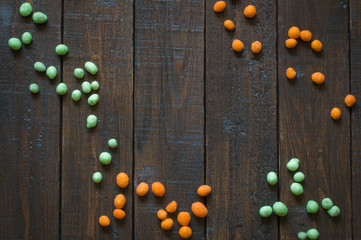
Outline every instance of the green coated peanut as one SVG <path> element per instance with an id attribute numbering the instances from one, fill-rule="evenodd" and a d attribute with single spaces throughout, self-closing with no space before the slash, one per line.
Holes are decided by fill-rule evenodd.
<path id="1" fill-rule="evenodd" d="M 56 46 L 55 51 L 57 55 L 66 55 L 68 51 L 68 47 L 67 46 L 63 44 L 60 44 Z"/>
<path id="2" fill-rule="evenodd" d="M 32 12 L 32 9 L 33 11 L 31 4 L 27 2 L 25 3 L 24 3 L 20 6 L 19 11 L 22 16 L 25 17 L 29 16 Z"/>
<path id="3" fill-rule="evenodd" d="M 40 12 L 35 12 L 32 17 L 34 22 L 37 24 L 43 24 L 43 23 L 47 22 L 48 18 L 44 13 Z"/>
<path id="4" fill-rule="evenodd" d="M 34 65 L 34 69 L 38 72 L 45 72 L 46 70 L 46 65 L 45 67 L 44 63 L 37 61 L 39 62 L 35 62 Z"/>
<path id="5" fill-rule="evenodd" d="M 270 185 L 274 185 L 278 182 L 278 178 L 276 173 L 274 172 L 269 172 L 267 175 L 267 181 Z"/>
<path id="6" fill-rule="evenodd" d="M 91 84 L 92 89 L 96 91 L 97 90 L 98 90 L 100 86 L 98 81 L 93 81 Z"/>
<path id="7" fill-rule="evenodd" d="M 334 206 L 331 207 L 327 212 L 331 217 L 335 217 L 339 215 L 340 214 L 340 210 L 339 207 L 338 207 L 334 205 Z"/>
<path id="8" fill-rule="evenodd" d="M 113 138 L 113 139 L 108 140 L 108 146 L 111 148 L 116 148 L 118 145 L 117 140 Z"/>
<path id="9" fill-rule="evenodd" d="M 301 172 L 298 172 L 294 174 L 293 178 L 295 182 L 301 182 L 305 179 L 305 175 Z"/>
<path id="10" fill-rule="evenodd" d="M 32 41 L 32 36 L 30 32 L 24 32 L 22 35 L 22 42 L 27 45 L 31 43 Z"/>
<path id="11" fill-rule="evenodd" d="M 92 128 L 96 126 L 97 124 L 97 117 L 94 115 L 89 115 L 87 118 L 87 128 Z"/>
<path id="12" fill-rule="evenodd" d="M 73 91 L 71 96 L 73 101 L 77 102 L 78 101 L 81 99 L 81 91 L 76 89 L 76 90 Z"/>
<path id="13" fill-rule="evenodd" d="M 85 63 L 85 68 L 90 74 L 95 75 L 97 73 L 98 69 L 96 65 L 92 62 L 89 61 Z"/>
<path id="14" fill-rule="evenodd" d="M 319 206 L 317 202 L 313 200 L 309 200 L 306 206 L 306 209 L 308 213 L 310 213 L 314 214 L 318 212 L 319 208 Z"/>
<path id="15" fill-rule="evenodd" d="M 271 216 L 273 211 L 271 206 L 264 206 L 260 208 L 259 211 L 260 216 L 264 217 L 268 217 Z"/>
<path id="16" fill-rule="evenodd" d="M 21 41 L 17 38 L 11 38 L 8 40 L 8 44 L 11 49 L 16 50 L 20 50 L 21 48 Z"/>
<path id="17" fill-rule="evenodd" d="M 53 66 L 49 66 L 46 71 L 46 75 L 47 75 L 49 79 L 54 79 L 57 75 L 57 69 Z"/>
<path id="18" fill-rule="evenodd" d="M 85 81 L 82 83 L 82 89 L 84 93 L 90 93 L 92 89 L 91 88 L 91 84 L 89 82 Z"/>
<path id="19" fill-rule="evenodd" d="M 290 187 L 291 192 L 295 195 L 298 195 L 296 196 L 303 194 L 303 188 L 301 184 L 299 183 L 292 183 Z"/>
<path id="20" fill-rule="evenodd" d="M 319 235 L 319 234 L 318 230 L 314 229 L 309 229 L 307 232 L 307 234 L 308 238 L 313 240 L 318 239 Z"/>
<path id="21" fill-rule="evenodd" d="M 39 91 L 39 86 L 37 84 L 33 83 L 34 84 L 30 84 L 29 89 L 30 92 L 34 94 L 37 94 Z"/>
<path id="22" fill-rule="evenodd" d="M 100 183 L 102 180 L 102 174 L 100 172 L 97 172 L 93 173 L 93 174 L 92 178 L 94 183 Z"/>
<path id="23" fill-rule="evenodd" d="M 287 207 L 284 203 L 280 202 L 275 202 L 273 205 L 273 211 L 279 216 L 286 216 L 288 212 L 288 208 Z"/>
<path id="24" fill-rule="evenodd" d="M 102 164 L 107 165 L 111 163 L 112 157 L 110 153 L 106 152 L 102 152 L 99 156 L 99 160 Z"/>
<path id="25" fill-rule="evenodd" d="M 297 234 L 299 240 L 306 240 L 307 238 L 307 233 L 305 232 L 299 232 L 298 235 Z"/>
<path id="26" fill-rule="evenodd" d="M 332 208 L 333 204 L 333 201 L 329 198 L 324 198 L 321 203 L 322 207 L 327 210 L 331 208 Z"/>
<path id="27" fill-rule="evenodd" d="M 89 96 L 88 100 L 88 104 L 91 106 L 93 106 L 97 104 L 99 100 L 99 95 L 97 94 L 91 94 L 93 95 Z"/>
<path id="28" fill-rule="evenodd" d="M 59 95 L 64 95 L 66 94 L 68 89 L 65 83 L 59 83 L 56 88 L 56 93 Z"/>
<path id="29" fill-rule="evenodd" d="M 291 158 L 287 164 L 287 166 L 288 170 L 292 171 L 296 171 L 299 167 L 299 159 L 295 158 L 292 158 L 292 160 Z"/>
<path id="30" fill-rule="evenodd" d="M 84 76 L 84 70 L 81 68 L 75 68 L 74 71 L 74 76 L 79 79 L 83 78 Z"/>

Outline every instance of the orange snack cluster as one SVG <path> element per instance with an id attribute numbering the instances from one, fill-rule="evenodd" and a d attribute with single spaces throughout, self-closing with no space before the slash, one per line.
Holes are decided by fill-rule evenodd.
<path id="1" fill-rule="evenodd" d="M 228 30 L 234 30 L 235 26 L 233 22 L 234 21 L 228 20 L 227 19 L 224 23 L 224 27 Z"/>
<path id="2" fill-rule="evenodd" d="M 127 174 L 122 172 L 118 174 L 116 178 L 117 185 L 121 188 L 126 188 L 128 186 L 129 182 L 129 178 Z"/>
<path id="3" fill-rule="evenodd" d="M 141 197 L 146 195 L 148 193 L 149 189 L 149 185 L 146 183 L 145 182 L 141 182 L 138 186 L 136 190 L 137 195 Z"/>
<path id="4" fill-rule="evenodd" d="M 214 11 L 217 13 L 223 12 L 225 10 L 226 6 L 226 5 L 225 1 L 217 1 L 214 6 Z"/>
<path id="5" fill-rule="evenodd" d="M 159 197 L 163 197 L 165 194 L 165 189 L 162 183 L 158 182 L 154 182 L 152 185 L 152 190 L 153 194 Z"/>

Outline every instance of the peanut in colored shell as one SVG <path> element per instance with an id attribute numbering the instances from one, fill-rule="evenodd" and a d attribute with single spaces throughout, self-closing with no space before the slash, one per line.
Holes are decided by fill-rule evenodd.
<path id="1" fill-rule="evenodd" d="M 187 239 L 191 237 L 192 235 L 192 231 L 190 227 L 186 226 L 182 226 L 179 231 L 179 234 L 182 239 Z"/>
<path id="2" fill-rule="evenodd" d="M 217 13 L 223 12 L 225 10 L 226 6 L 226 5 L 225 1 L 217 1 L 214 6 L 214 11 Z"/>
<path id="3" fill-rule="evenodd" d="M 161 209 L 157 212 L 157 216 L 159 220 L 165 220 L 167 217 L 167 212 L 165 210 Z"/>
<path id="4" fill-rule="evenodd" d="M 321 52 L 322 50 L 322 43 L 318 40 L 314 40 L 313 42 L 312 40 L 311 47 L 313 50 L 313 51 L 317 52 Z"/>
<path id="5" fill-rule="evenodd" d="M 261 42 L 257 41 L 256 41 L 251 44 L 251 48 L 252 52 L 256 54 L 260 52 L 262 48 L 262 46 Z"/>
<path id="6" fill-rule="evenodd" d="M 126 202 L 126 199 L 124 195 L 122 194 L 118 194 L 114 199 L 114 204 L 117 209 L 122 209 L 124 206 Z"/>
<path id="7" fill-rule="evenodd" d="M 317 84 L 321 84 L 325 81 L 325 77 L 322 73 L 318 72 L 316 72 L 312 74 L 312 81 Z"/>
<path id="8" fill-rule="evenodd" d="M 233 22 L 234 21 L 228 20 L 227 19 L 224 23 L 224 27 L 228 30 L 234 30 L 235 26 Z"/>
<path id="9" fill-rule="evenodd" d="M 194 203 L 193 203 L 191 208 L 193 213 L 196 217 L 203 218 L 207 216 L 208 212 L 208 211 L 204 204 L 200 202 L 196 202 Z"/>
<path id="10" fill-rule="evenodd" d="M 167 205 L 166 210 L 168 213 L 174 213 L 177 209 L 177 205 L 176 201 L 173 201 Z"/>
<path id="11" fill-rule="evenodd" d="M 154 182 L 152 185 L 152 190 L 153 194 L 159 197 L 163 197 L 165 194 L 165 189 L 162 183 L 158 182 Z"/>
<path id="12" fill-rule="evenodd" d="M 129 182 L 129 178 L 127 174 L 122 172 L 118 174 L 116 178 L 117 185 L 121 188 L 126 188 L 128 186 Z"/>
<path id="13" fill-rule="evenodd" d="M 234 41 L 233 39 L 232 46 L 233 50 L 236 52 L 241 52 L 244 48 L 243 42 L 237 39 L 235 39 Z"/>
<path id="14" fill-rule="evenodd" d="M 290 38 L 296 39 L 299 38 L 300 34 L 300 31 L 298 27 L 294 26 L 290 28 L 288 32 L 289 39 Z"/>
<path id="15" fill-rule="evenodd" d="M 148 193 L 149 189 L 149 185 L 147 183 L 143 182 L 139 184 L 136 190 L 137 195 L 143 197 L 141 196 L 145 196 Z"/>
<path id="16" fill-rule="evenodd" d="M 164 230 L 170 230 L 172 228 L 173 224 L 173 220 L 171 218 L 167 218 L 161 222 L 161 228 Z"/>
<path id="17" fill-rule="evenodd" d="M 331 113 L 331 117 L 335 120 L 337 120 L 341 118 L 341 112 L 339 108 L 336 107 L 332 109 Z"/>
<path id="18" fill-rule="evenodd" d="M 312 33 L 308 30 L 304 30 L 300 32 L 300 37 L 302 41 L 309 42 L 312 38 Z"/>
<path id="19" fill-rule="evenodd" d="M 290 49 L 293 48 L 295 48 L 297 45 L 297 40 L 292 38 L 288 39 L 285 41 L 285 43 L 286 47 Z"/>
<path id="20" fill-rule="evenodd" d="M 190 221 L 191 221 L 191 217 L 189 213 L 187 212 L 180 212 L 178 215 L 177 219 L 179 224 L 183 226 L 185 226 L 189 225 Z"/>
<path id="21" fill-rule="evenodd" d="M 119 219 L 119 220 L 124 219 L 126 215 L 125 211 L 124 211 L 121 209 L 114 209 L 113 214 L 114 218 Z"/>
<path id="22" fill-rule="evenodd" d="M 352 95 L 350 94 L 346 96 L 345 99 L 345 103 L 347 107 L 352 107 L 356 102 L 356 98 Z"/>
<path id="23" fill-rule="evenodd" d="M 197 192 L 199 196 L 206 196 L 210 194 L 211 192 L 211 187 L 207 185 L 202 185 L 198 188 Z"/>
<path id="24" fill-rule="evenodd" d="M 256 9 L 253 5 L 249 5 L 244 9 L 244 13 L 245 17 L 250 18 L 251 18 L 255 17 L 256 13 Z"/>
<path id="25" fill-rule="evenodd" d="M 289 67 L 286 71 L 286 75 L 288 79 L 294 79 L 295 78 L 297 74 L 295 70 L 294 69 L 290 67 L 290 69 Z"/>
<path id="26" fill-rule="evenodd" d="M 99 224 L 103 227 L 108 227 L 110 225 L 110 221 L 109 217 L 108 217 L 104 215 L 100 217 L 99 220 Z"/>

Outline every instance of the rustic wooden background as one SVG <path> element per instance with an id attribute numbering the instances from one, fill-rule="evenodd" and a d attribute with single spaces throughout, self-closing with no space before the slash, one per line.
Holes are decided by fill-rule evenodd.
<path id="1" fill-rule="evenodd" d="M 22 1 L 0 0 L 0 142 L 0 239 L 179 239 L 177 222 L 170 233 L 162 231 L 155 212 L 171 200 L 177 200 L 180 210 L 190 211 L 191 202 L 203 200 L 210 211 L 206 219 L 192 219 L 193 239 L 296 239 L 296 233 L 314 227 L 320 231 L 321 239 L 361 239 L 361 111 L 359 102 L 350 110 L 344 106 L 343 99 L 350 92 L 361 101 L 361 5 L 359 0 L 339 1 L 328 0 L 228 1 L 226 11 L 220 14 L 213 12 L 214 0 L 84 0 L 30 0 L 35 10 L 45 12 L 50 20 L 44 25 L 35 25 L 30 18 L 21 18 L 18 9 Z M 82 81 L 74 78 L 73 69 L 93 60 L 100 67 L 97 76 L 86 75 L 85 80 L 100 82 L 100 103 L 94 107 L 88 107 L 85 95 L 79 103 L 73 103 L 70 92 L 64 97 L 58 97 L 54 90 L 57 83 L 65 82 L 71 91 L 80 87 Z M 314 37 L 323 41 L 324 51 L 316 55 L 307 44 L 300 41 L 296 49 L 287 50 L 284 45 L 288 28 L 294 25 L 311 30 Z M 333 220 L 322 210 L 313 217 L 305 212 L 305 204 L 310 198 L 319 201 L 327 195 L 341 208 L 341 215 Z M 112 215 L 114 195 L 121 192 L 127 196 L 125 221 L 112 221 L 110 228 L 102 229 L 97 221 L 101 214 Z M 293 196 L 288 189 L 293 178 L 286 168 L 286 161 L 295 156 L 301 160 L 300 170 L 305 173 L 304 194 L 300 197 Z M 141 181 L 151 183 L 157 180 L 165 183 L 167 194 L 161 201 L 150 194 L 144 198 L 137 197 L 132 189 Z M 279 219 L 275 215 L 266 220 L 259 217 L 258 210 L 264 204 L 270 205 L 279 199 L 289 206 L 289 216 Z M 25 30 L 33 33 L 33 43 L 17 52 L 8 49 L 7 40 L 11 37 L 20 37 Z M 114 162 L 109 166 L 102 166 L 97 159 L 100 152 L 108 149 L 107 140 L 112 137 L 118 139 L 119 147 L 112 152 Z M 51 80 L 33 70 L 35 60 L 59 68 L 58 78 Z M 115 176 L 120 170 L 130 175 L 131 183 L 124 192 L 115 185 Z M 212 195 L 202 200 L 196 193 L 196 188 L 205 182 L 213 187 Z M 315 70 L 326 74 L 326 83 L 316 87 L 309 78 Z M 231 40 L 239 37 L 245 44 L 245 49 L 240 55 L 231 51 Z M 269 171 L 278 171 L 280 183 L 271 188 L 264 179 Z M 243 8 L 251 3 L 257 7 L 257 17 L 250 20 L 243 17 Z M 86 129 L 86 118 L 92 112 L 100 118 L 97 129 Z M 53 50 L 61 41 L 69 46 L 69 54 L 59 58 Z M 258 56 L 250 53 L 250 44 L 256 40 L 262 41 L 264 48 Z M 333 106 L 341 107 L 342 120 L 335 122 L 328 115 Z M 297 79 L 290 81 L 285 78 L 285 69 L 291 66 L 299 73 Z M 91 181 L 92 172 L 103 171 L 104 181 L 98 185 Z M 227 18 L 236 22 L 236 31 L 225 31 L 223 23 Z M 28 92 L 28 85 L 34 82 L 40 85 L 40 93 L 34 96 Z"/>

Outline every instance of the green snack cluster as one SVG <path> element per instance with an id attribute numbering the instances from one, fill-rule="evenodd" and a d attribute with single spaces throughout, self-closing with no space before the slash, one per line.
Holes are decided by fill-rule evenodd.
<path id="1" fill-rule="evenodd" d="M 57 55 L 66 55 L 68 51 L 68 47 L 67 46 L 63 44 L 60 44 L 56 46 L 55 51 Z"/>
<path id="2" fill-rule="evenodd" d="M 106 152 L 102 152 L 99 156 L 99 160 L 102 164 L 107 165 L 111 163 L 112 157 L 110 153 Z"/>
<path id="3" fill-rule="evenodd" d="M 74 71 L 74 76 L 79 79 L 83 78 L 84 76 L 84 70 L 81 68 L 75 68 Z"/>
<path id="4" fill-rule="evenodd" d="M 32 8 L 31 4 L 29 3 L 24 3 L 20 6 L 19 10 L 20 14 L 24 17 L 26 17 L 30 15 L 31 14 L 33 9 Z"/>
<path id="5" fill-rule="evenodd" d="M 93 81 L 91 84 L 91 88 L 96 91 L 97 90 L 98 90 L 100 86 L 98 82 L 99 81 Z"/>
<path id="6" fill-rule="evenodd" d="M 98 70 L 97 66 L 93 63 L 89 61 L 85 63 L 85 68 L 90 74 L 94 75 L 96 74 Z"/>
<path id="7" fill-rule="evenodd" d="M 111 148 L 116 148 L 118 145 L 117 140 L 113 138 L 113 139 L 108 140 L 108 146 Z"/>
<path id="8" fill-rule="evenodd" d="M 27 45 L 31 43 L 32 41 L 32 36 L 30 32 L 24 32 L 22 35 L 22 42 Z"/>
<path id="9" fill-rule="evenodd" d="M 301 182 L 305 179 L 305 175 L 301 172 L 298 172 L 294 174 L 293 178 L 295 182 Z"/>
<path id="10" fill-rule="evenodd" d="M 99 100 L 99 95 L 97 94 L 91 94 L 93 95 L 89 96 L 88 100 L 88 104 L 91 106 L 93 106 L 97 104 Z"/>
<path id="11" fill-rule="evenodd" d="M 333 201 L 329 198 L 324 198 L 321 203 L 322 207 L 327 210 L 331 208 L 332 208 L 333 204 Z"/>
<path id="12" fill-rule="evenodd" d="M 43 24 L 43 23 L 47 22 L 48 18 L 44 13 L 40 12 L 35 12 L 32 17 L 34 22 L 37 24 Z"/>
<path id="13" fill-rule="evenodd" d="M 296 171 L 299 167 L 299 159 L 295 158 L 292 158 L 292 160 L 291 158 L 287 164 L 287 166 L 288 170 L 292 171 Z"/>
<path id="14" fill-rule="evenodd" d="M 59 83 L 56 88 L 56 93 L 59 95 L 64 95 L 66 94 L 68 89 L 65 83 Z"/>
<path id="15" fill-rule="evenodd" d="M 93 174 L 92 178 L 94 183 L 100 183 L 102 180 L 102 174 L 100 172 L 97 172 L 93 173 Z"/>
<path id="16" fill-rule="evenodd" d="M 29 89 L 30 92 L 34 94 L 37 94 L 39 91 L 39 86 L 37 84 L 33 83 L 34 84 L 30 84 Z"/>
<path id="17" fill-rule="evenodd" d="M 16 50 L 20 50 L 21 48 L 21 41 L 17 38 L 11 38 L 8 40 L 8 44 L 11 49 Z"/>
<path id="18" fill-rule="evenodd" d="M 87 128 L 92 128 L 96 126 L 97 124 L 97 117 L 94 115 L 89 115 L 87 118 Z"/>
<path id="19" fill-rule="evenodd" d="M 276 173 L 274 172 L 269 172 L 267 175 L 267 181 L 270 185 L 274 185 L 278 182 L 278 178 Z"/>
<path id="20" fill-rule="evenodd" d="M 319 234 L 318 230 L 314 229 L 311 229 L 307 231 L 307 237 L 310 239 L 315 240 L 313 239 L 318 239 L 319 235 Z"/>
<path id="21" fill-rule="evenodd" d="M 287 206 L 283 203 L 281 202 L 275 202 L 273 205 L 273 211 L 279 216 L 286 216 L 288 212 Z"/>
<path id="22" fill-rule="evenodd" d="M 303 194 L 303 188 L 301 184 L 297 183 L 292 183 L 290 187 L 290 189 L 293 194 L 298 196 L 299 195 Z"/>
<path id="23" fill-rule="evenodd" d="M 305 232 L 299 232 L 298 235 L 297 234 L 299 240 L 306 240 L 307 238 L 307 233 Z"/>
<path id="24" fill-rule="evenodd" d="M 44 63 L 37 61 L 39 62 L 35 62 L 34 65 L 34 69 L 38 72 L 45 72 L 46 70 L 46 65 L 45 67 Z"/>
<path id="25" fill-rule="evenodd" d="M 264 206 L 260 208 L 259 212 L 260 216 L 264 217 L 268 217 L 271 216 L 273 211 L 271 206 Z"/>
<path id="26" fill-rule="evenodd" d="M 85 81 L 82 83 L 82 89 L 84 93 L 90 93 L 92 89 L 91 86 L 91 84 L 89 82 Z"/>
<path id="27" fill-rule="evenodd" d="M 335 217 L 339 215 L 340 214 L 340 210 L 339 207 L 335 206 L 331 207 L 327 212 L 331 217 Z"/>
<path id="28" fill-rule="evenodd" d="M 310 213 L 314 214 L 318 212 L 319 208 L 319 206 L 317 202 L 313 200 L 309 200 L 306 206 L 306 209 L 308 213 Z"/>
<path id="29" fill-rule="evenodd" d="M 57 75 L 57 69 L 53 66 L 49 66 L 46 71 L 46 75 L 47 75 L 49 79 L 54 79 Z"/>
<path id="30" fill-rule="evenodd" d="M 73 101 L 77 102 L 78 101 L 81 99 L 81 91 L 76 89 L 76 90 L 73 91 L 71 96 Z"/>

